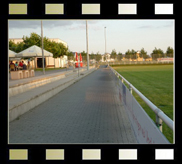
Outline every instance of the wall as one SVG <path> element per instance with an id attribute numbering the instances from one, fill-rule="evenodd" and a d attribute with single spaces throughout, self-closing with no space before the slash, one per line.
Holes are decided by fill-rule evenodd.
<path id="1" fill-rule="evenodd" d="M 48 69 L 49 68 L 54 67 L 54 58 L 52 57 L 46 57 L 46 61 Z"/>

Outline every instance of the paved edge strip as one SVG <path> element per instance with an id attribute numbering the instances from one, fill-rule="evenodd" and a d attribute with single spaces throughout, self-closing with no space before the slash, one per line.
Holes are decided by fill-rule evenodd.
<path id="1" fill-rule="evenodd" d="M 93 69 L 88 71 L 89 72 L 83 72 L 85 73 L 81 76 L 75 78 L 69 81 L 59 85 L 51 89 L 46 91 L 43 93 L 39 95 L 37 95 L 33 97 L 25 102 L 22 103 L 18 105 L 13 107 L 14 108 L 9 109 L 9 122 L 10 122 L 16 119 L 23 114 L 47 100 L 55 95 L 64 89 L 65 89 L 71 85 L 77 82 L 83 78 L 96 70 L 94 67 Z"/>
<path id="2" fill-rule="evenodd" d="M 34 88 L 41 86 L 54 81 L 67 77 L 73 74 L 75 74 L 75 72 L 71 70 L 72 71 L 70 71 L 56 75 L 52 76 L 45 77 L 40 79 L 32 80 L 32 81 L 19 84 L 13 85 L 15 86 L 10 86 L 9 89 L 9 97 L 14 96 L 18 94 L 22 93 L 31 89 Z M 80 72 L 86 71 L 85 70 L 85 69 L 81 69 Z"/>

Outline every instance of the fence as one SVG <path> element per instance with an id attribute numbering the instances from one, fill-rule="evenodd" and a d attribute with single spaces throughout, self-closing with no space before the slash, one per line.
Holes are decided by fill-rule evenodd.
<path id="1" fill-rule="evenodd" d="M 162 135 L 162 122 L 164 121 L 168 127 L 174 131 L 173 122 L 169 117 L 165 114 L 156 106 L 149 100 L 139 91 L 121 75 L 115 70 L 111 67 L 107 66 L 112 70 L 115 81 L 118 87 L 118 96 L 120 100 L 124 103 L 128 113 L 131 122 L 135 132 L 136 137 L 137 137 L 139 142 L 154 143 L 168 143 L 167 139 Z M 132 95 L 132 91 L 135 91 L 148 106 L 155 112 L 156 116 L 156 126 L 153 122 L 140 105 Z M 146 134 L 151 137 L 151 139 L 147 139 L 144 137 Z M 128 90 L 124 84 L 124 82 L 128 84 L 129 85 L 129 89 Z M 141 134 L 139 134 L 139 129 L 141 130 Z M 149 131 L 149 133 L 147 129 L 151 130 Z"/>
<path id="2" fill-rule="evenodd" d="M 150 64 L 172 64 L 175 62 L 171 61 L 122 61 L 120 62 L 108 62 L 109 65 L 126 65 L 130 64 L 128 65 L 132 64 L 130 65 L 139 64 L 145 64 L 143 65 L 147 64 L 145 65 Z"/>

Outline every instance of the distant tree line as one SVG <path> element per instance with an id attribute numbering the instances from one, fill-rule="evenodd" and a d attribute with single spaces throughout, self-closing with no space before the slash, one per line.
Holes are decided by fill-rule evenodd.
<path id="1" fill-rule="evenodd" d="M 102 59 L 102 55 L 98 52 L 95 54 L 92 52 L 93 53 L 89 54 L 89 59 L 91 60 L 95 59 L 94 60 L 98 62 Z M 84 51 L 80 52 L 77 52 L 78 56 L 80 55 L 81 52 L 82 57 L 82 61 L 85 62 L 87 61 L 87 53 Z M 68 52 L 68 60 L 75 60 L 74 55 L 74 53 L 72 52 Z"/>
<path id="2" fill-rule="evenodd" d="M 173 48 L 172 47 L 168 47 L 165 53 L 160 49 L 157 49 L 156 46 L 151 55 L 151 57 L 154 59 L 165 57 L 173 57 Z"/>
<path id="3" fill-rule="evenodd" d="M 139 57 L 144 58 L 144 59 L 152 57 L 154 60 L 158 58 L 167 57 L 173 57 L 173 48 L 169 46 L 168 48 L 167 46 L 167 49 L 165 53 L 159 48 L 158 50 L 155 46 L 155 48 L 152 52 L 150 57 L 149 53 L 148 55 L 146 50 L 145 52 L 145 49 L 143 48 L 139 51 L 140 53 L 139 52 Z M 127 59 L 136 59 L 137 57 L 137 51 L 136 51 L 133 49 L 129 50 L 129 49 L 124 53 L 126 54 L 123 54 L 120 52 L 117 53 L 115 49 L 113 49 L 111 53 L 111 56 L 110 57 L 116 60 L 121 60 L 124 56 Z"/>

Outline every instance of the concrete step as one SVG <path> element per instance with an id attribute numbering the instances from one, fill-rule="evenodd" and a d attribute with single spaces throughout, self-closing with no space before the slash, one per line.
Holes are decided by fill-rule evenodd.
<path id="1" fill-rule="evenodd" d="M 10 84 L 9 89 L 9 97 L 14 96 L 16 95 L 27 91 L 47 84 L 61 79 L 67 77 L 71 75 L 75 74 L 77 73 L 72 71 L 74 70 L 69 70 L 71 71 L 67 71 L 59 73 L 55 73 L 51 75 L 45 75 L 40 78 L 41 77 L 35 77 L 28 80 L 30 81 L 23 81 L 22 79 L 22 83 L 16 84 Z M 80 69 L 80 72 L 82 72 L 86 70 L 85 67 L 84 69 Z"/>
<path id="2" fill-rule="evenodd" d="M 9 97 L 9 122 L 10 122 L 16 119 L 21 115 L 27 112 L 38 105 L 42 103 L 53 96 L 60 92 L 62 90 L 73 84 L 87 75 L 91 73 L 95 70 L 97 69 L 93 68 L 88 71 L 82 71 L 83 73 L 78 78 L 78 74 L 76 73 L 75 75 L 75 73 L 62 79 L 53 81 L 40 86 L 21 93 L 14 96 Z"/>

